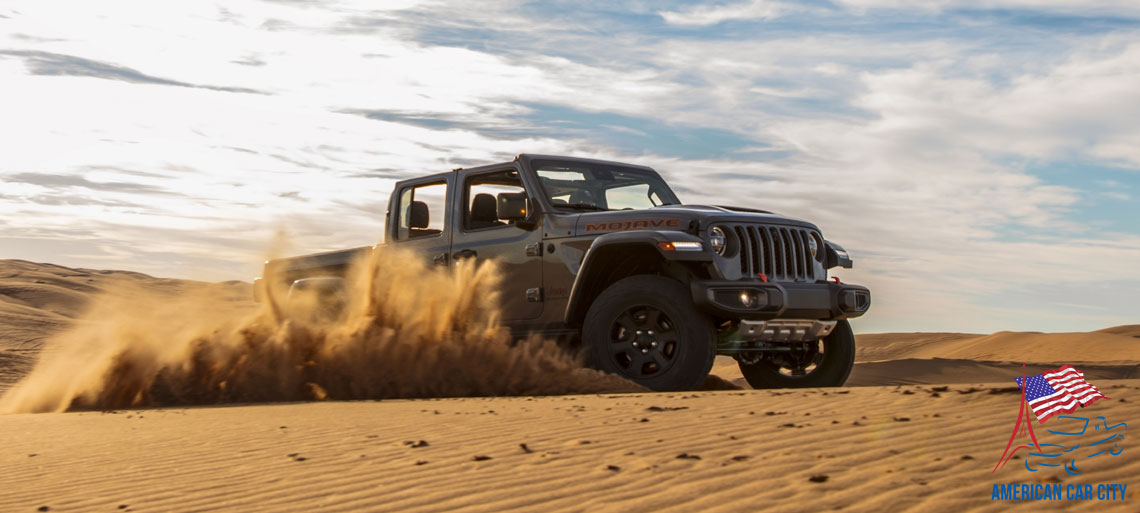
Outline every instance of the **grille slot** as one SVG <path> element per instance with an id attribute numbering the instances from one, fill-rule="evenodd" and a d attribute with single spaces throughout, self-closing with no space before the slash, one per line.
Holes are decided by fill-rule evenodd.
<path id="1" fill-rule="evenodd" d="M 738 224 L 731 226 L 731 230 L 736 236 L 740 244 L 739 252 L 741 273 L 746 276 L 756 276 L 763 273 L 772 281 L 815 281 L 815 262 L 811 254 L 809 246 L 812 239 L 821 240 L 812 230 L 802 228 L 765 225 Z"/>
<path id="2" fill-rule="evenodd" d="M 751 271 L 753 263 L 756 260 L 754 255 L 755 253 L 749 243 L 750 237 L 746 234 L 749 229 L 747 226 L 733 226 L 733 230 L 737 236 L 737 240 L 741 242 L 740 253 L 741 254 L 740 263 L 741 273 L 744 275 L 754 275 L 754 271 Z"/>

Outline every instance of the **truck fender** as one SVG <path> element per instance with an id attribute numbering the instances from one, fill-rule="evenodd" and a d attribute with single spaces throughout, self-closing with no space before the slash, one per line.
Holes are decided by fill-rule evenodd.
<path id="1" fill-rule="evenodd" d="M 608 270 L 607 265 L 616 252 L 626 251 L 634 249 L 642 250 L 651 249 L 663 258 L 665 262 L 712 262 L 713 254 L 707 243 L 699 237 L 686 232 L 671 230 L 632 230 L 605 234 L 595 238 L 586 252 L 576 274 L 564 316 L 567 325 L 576 325 L 585 314 L 594 297 L 601 292 L 597 283 L 603 273 Z M 666 248 L 673 242 L 698 242 L 702 244 L 701 249 L 681 251 Z"/>
<path id="2" fill-rule="evenodd" d="M 849 269 L 853 267 L 853 262 L 846 250 L 838 244 L 830 241 L 825 241 L 825 267 L 829 269 L 837 267 L 845 268 Z"/>

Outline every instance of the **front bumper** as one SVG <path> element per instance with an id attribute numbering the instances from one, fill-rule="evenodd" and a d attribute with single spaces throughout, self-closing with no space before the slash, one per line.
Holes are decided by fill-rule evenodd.
<path id="1" fill-rule="evenodd" d="M 694 304 L 704 312 L 721 318 L 762 320 L 782 318 L 839 320 L 861 316 L 869 309 L 871 302 L 869 290 L 864 286 L 829 282 L 802 283 L 796 282 L 761 282 L 752 280 L 714 281 L 693 281 L 690 288 Z"/>

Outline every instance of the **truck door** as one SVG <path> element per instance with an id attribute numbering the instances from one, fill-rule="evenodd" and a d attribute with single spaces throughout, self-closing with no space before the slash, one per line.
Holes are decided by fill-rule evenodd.
<path id="1" fill-rule="evenodd" d="M 453 172 L 399 183 L 393 196 L 395 205 L 390 207 L 390 243 L 395 247 L 410 250 L 424 257 L 429 265 L 447 265 L 450 259 L 451 229 L 447 213 L 447 207 L 451 201 L 454 178 Z"/>
<path id="2" fill-rule="evenodd" d="M 457 188 L 452 209 L 454 226 L 451 251 L 452 259 L 475 258 L 479 260 L 496 259 L 504 275 L 501 290 L 502 317 L 504 321 L 517 321 L 537 318 L 543 310 L 542 283 L 542 231 L 519 217 L 529 212 L 533 196 L 525 187 L 516 168 L 510 167 L 494 170 L 478 170 L 462 171 L 457 174 Z"/>

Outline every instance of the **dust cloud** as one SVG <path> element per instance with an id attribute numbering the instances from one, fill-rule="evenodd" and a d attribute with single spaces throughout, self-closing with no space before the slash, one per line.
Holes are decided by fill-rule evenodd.
<path id="1" fill-rule="evenodd" d="M 281 277 L 266 276 L 265 298 L 255 309 L 232 300 L 209 288 L 174 293 L 127 287 L 101 296 L 77 327 L 52 340 L 31 374 L 0 398 L 0 413 L 32 412 L 257 402 L 561 394 L 642 391 L 641 387 L 618 377 L 583 368 L 576 356 L 552 342 L 531 339 L 514 344 L 499 320 L 497 285 L 502 278 L 493 263 L 461 262 L 449 268 L 432 268 L 417 257 L 380 247 L 350 266 L 343 296 L 333 298 L 344 305 L 334 310 L 327 307 L 330 298 L 308 293 L 290 295 Z"/>

